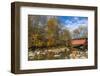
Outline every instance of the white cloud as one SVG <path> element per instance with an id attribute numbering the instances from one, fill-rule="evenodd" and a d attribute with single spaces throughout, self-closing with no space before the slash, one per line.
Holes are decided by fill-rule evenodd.
<path id="1" fill-rule="evenodd" d="M 86 19 L 80 19 L 77 17 L 75 17 L 71 20 L 66 19 L 68 20 L 66 20 L 64 26 L 66 27 L 71 31 L 79 27 L 80 26 L 88 26 L 88 20 Z"/>

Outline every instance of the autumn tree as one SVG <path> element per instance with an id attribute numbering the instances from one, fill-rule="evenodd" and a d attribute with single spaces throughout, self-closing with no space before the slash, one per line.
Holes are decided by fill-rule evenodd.
<path id="1" fill-rule="evenodd" d="M 44 16 L 36 15 L 38 16 L 30 15 L 28 17 L 28 41 L 29 47 L 34 46 L 34 47 L 38 47 L 47 46 L 47 47 L 51 46 L 66 45 L 67 41 L 71 39 L 70 30 L 69 32 L 68 28 L 66 28 L 62 25 L 61 25 L 59 20 L 58 20 L 57 16 Z"/>
<path id="2" fill-rule="evenodd" d="M 47 25 L 45 29 L 46 29 L 46 38 L 48 41 L 47 42 L 47 46 L 51 46 L 56 44 L 56 42 L 58 34 L 58 24 L 56 19 L 55 18 L 51 18 L 47 21 Z"/>
<path id="3" fill-rule="evenodd" d="M 30 15 L 28 17 L 28 46 L 31 47 L 31 46 L 40 47 L 43 45 L 44 34 L 44 30 L 45 22 L 44 20 L 45 20 L 47 19 L 43 16 L 37 15 L 38 16 Z M 44 17 L 44 19 L 43 21 L 42 17 Z"/>

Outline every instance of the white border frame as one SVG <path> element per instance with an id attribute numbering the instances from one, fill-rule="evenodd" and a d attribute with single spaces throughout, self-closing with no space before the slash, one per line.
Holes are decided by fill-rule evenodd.
<path id="1" fill-rule="evenodd" d="M 34 69 L 52 68 L 68 67 L 83 66 L 89 66 L 87 65 L 91 66 L 94 65 L 94 18 L 95 20 L 94 15 L 94 11 L 90 10 L 92 11 L 88 10 L 83 10 L 69 9 L 65 9 L 49 8 L 33 7 L 24 7 L 24 6 L 20 8 L 20 18 L 21 16 L 20 23 L 20 68 L 21 70 Z M 28 61 L 28 55 L 27 57 L 28 53 L 28 14 L 39 15 L 52 15 L 67 16 L 77 16 L 88 17 L 88 59 L 71 59 L 67 60 L 69 59 L 57 60 L 52 60 L 36 61 Z"/>

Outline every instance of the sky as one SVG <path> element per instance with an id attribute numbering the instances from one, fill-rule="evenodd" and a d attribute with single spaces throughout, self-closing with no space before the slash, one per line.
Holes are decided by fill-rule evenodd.
<path id="1" fill-rule="evenodd" d="M 34 26 L 34 23 L 38 20 L 33 18 L 36 17 L 34 18 L 39 17 L 39 25 L 44 25 L 47 21 L 48 19 L 52 18 L 56 18 L 60 21 L 60 25 L 61 24 L 65 27 L 63 28 L 67 28 L 71 31 L 72 31 L 80 26 L 88 26 L 88 17 L 74 16 L 59 16 L 45 15 L 30 15 L 32 19 L 33 24 Z"/>
<path id="2" fill-rule="evenodd" d="M 58 16 L 58 18 L 61 24 L 66 27 L 70 30 L 75 30 L 73 29 L 77 28 L 82 25 L 83 26 L 88 26 L 88 17 L 84 17 L 74 16 Z"/>

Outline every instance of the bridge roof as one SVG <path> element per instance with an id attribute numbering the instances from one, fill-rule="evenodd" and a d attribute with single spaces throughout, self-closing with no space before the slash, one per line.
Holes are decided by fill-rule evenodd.
<path id="1" fill-rule="evenodd" d="M 72 45 L 84 45 L 86 43 L 86 39 L 75 39 L 71 40 Z"/>

